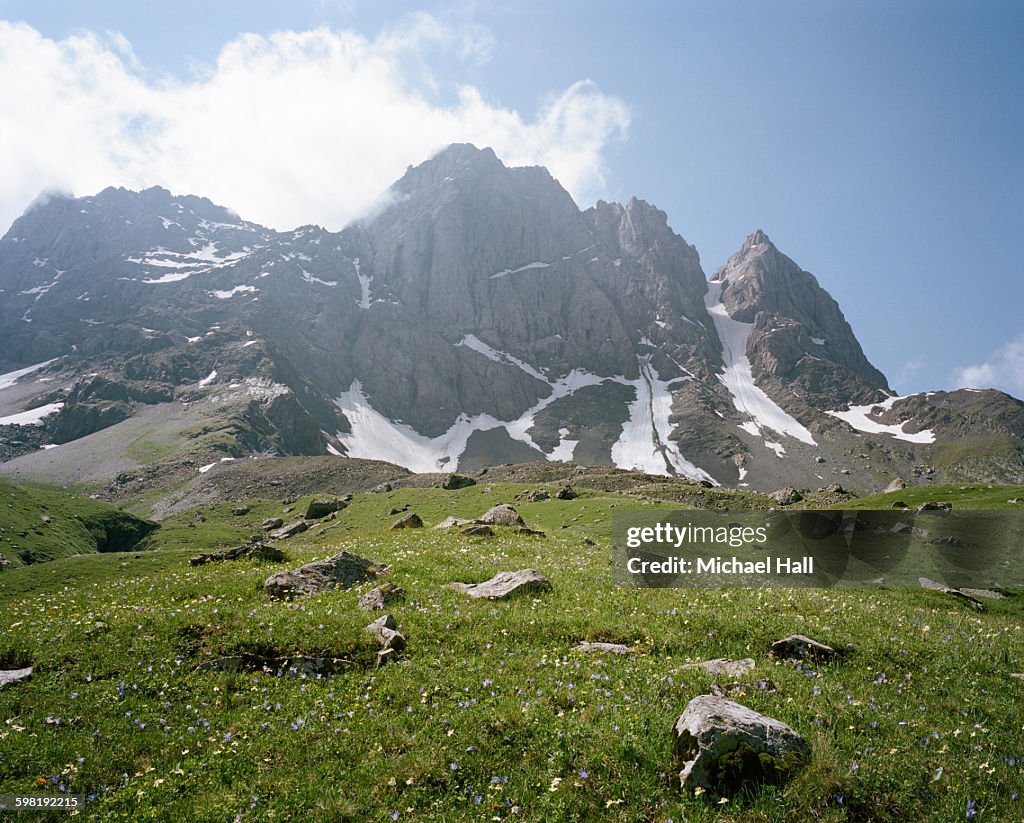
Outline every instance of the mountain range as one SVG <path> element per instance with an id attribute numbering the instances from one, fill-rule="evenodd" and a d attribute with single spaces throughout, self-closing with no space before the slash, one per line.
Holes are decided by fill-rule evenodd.
<path id="1" fill-rule="evenodd" d="M 274 455 L 335 455 L 387 461 L 418 472 L 469 471 L 509 462 L 564 461 L 685 477 L 695 482 L 766 490 L 785 485 L 813 488 L 838 483 L 857 491 L 877 491 L 896 477 L 908 481 L 1024 482 L 1024 403 L 998 391 L 967 389 L 896 396 L 865 353 L 834 299 L 759 229 L 708 279 L 696 249 L 670 228 L 665 212 L 639 199 L 581 209 L 543 167 L 507 168 L 491 150 L 457 143 L 403 174 L 373 214 L 335 233 L 313 225 L 282 233 L 250 222 L 202 197 L 109 188 L 92 197 L 41 196 L 0 240 L 0 475 L 102 486 L 110 496 L 143 483 L 185 483 L 228 462 Z"/>

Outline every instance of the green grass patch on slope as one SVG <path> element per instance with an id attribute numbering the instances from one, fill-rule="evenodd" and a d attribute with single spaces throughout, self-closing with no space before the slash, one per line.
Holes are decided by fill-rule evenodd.
<path id="1" fill-rule="evenodd" d="M 0 478 L 0 553 L 15 566 L 36 563 L 62 557 L 99 551 L 116 551 L 132 547 L 155 526 L 103 502 L 48 489 L 18 486 Z"/>
<path id="2" fill-rule="evenodd" d="M 926 502 L 950 502 L 954 509 L 977 510 L 999 509 L 1024 510 L 1024 486 L 991 484 L 937 484 L 935 485 L 911 486 L 899 491 L 874 495 L 853 500 L 835 507 L 846 509 L 890 509 L 896 501 L 901 501 L 911 508 L 915 508 Z"/>

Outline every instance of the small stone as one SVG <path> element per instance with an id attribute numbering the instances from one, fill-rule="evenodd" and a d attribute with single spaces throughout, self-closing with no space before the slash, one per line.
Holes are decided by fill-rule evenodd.
<path id="1" fill-rule="evenodd" d="M 633 649 L 625 645 L 621 644 L 606 642 L 598 642 L 582 641 L 574 647 L 574 650 L 586 654 L 609 654 L 624 655 L 633 653 Z"/>
<path id="2" fill-rule="evenodd" d="M 232 509 L 231 511 L 232 515 L 237 516 L 244 516 L 250 512 L 250 507 L 246 506 L 240 506 Z"/>
<path id="3" fill-rule="evenodd" d="M 266 518 L 261 525 L 261 530 L 268 531 L 277 529 L 284 525 L 284 520 L 281 518 Z"/>
<path id="4" fill-rule="evenodd" d="M 473 525 L 464 529 L 459 533 L 463 536 L 468 537 L 490 537 L 494 536 L 494 531 L 489 525 Z"/>
<path id="5" fill-rule="evenodd" d="M 803 500 L 803 496 L 793 487 L 788 486 L 774 492 L 769 496 L 773 499 L 780 505 L 790 505 Z"/>
<path id="6" fill-rule="evenodd" d="M 570 500 L 575 499 L 579 496 L 570 485 L 564 485 L 555 494 L 555 498 L 561 500 Z"/>
<path id="7" fill-rule="evenodd" d="M 919 513 L 930 511 L 942 511 L 944 512 L 952 510 L 952 504 L 948 502 L 941 502 L 927 501 L 919 506 L 916 511 Z"/>
<path id="8" fill-rule="evenodd" d="M 892 493 L 906 489 L 906 484 L 901 478 L 896 478 L 888 484 L 883 493 Z"/>
<path id="9" fill-rule="evenodd" d="M 10 670 L 0 670 L 0 687 L 18 682 L 27 679 L 32 675 L 33 667 Z"/>
<path id="10" fill-rule="evenodd" d="M 414 512 L 411 512 L 393 523 L 390 527 L 391 530 L 414 528 L 421 528 L 425 525 L 419 515 Z"/>
<path id="11" fill-rule="evenodd" d="M 381 645 L 382 649 L 400 651 L 406 647 L 406 639 L 397 631 L 397 624 L 392 615 L 388 614 L 380 617 L 365 627 L 365 631 L 371 635 Z"/>
<path id="12" fill-rule="evenodd" d="M 382 609 L 389 604 L 404 599 L 406 593 L 404 589 L 393 583 L 389 582 L 375 588 L 358 597 L 359 608 L 366 610 Z"/>
<path id="13" fill-rule="evenodd" d="M 785 660 L 813 660 L 817 662 L 827 662 L 839 656 L 839 652 L 835 649 L 803 635 L 792 635 L 783 639 L 773 642 L 771 646 L 771 652 L 775 657 Z"/>
<path id="14" fill-rule="evenodd" d="M 690 670 L 703 669 L 714 676 L 721 676 L 736 678 L 744 676 L 752 672 L 755 667 L 755 662 L 751 657 L 740 660 L 732 660 L 725 658 L 717 658 L 693 664 L 687 664 L 681 667 L 682 670 Z"/>
<path id="15" fill-rule="evenodd" d="M 533 503 L 546 501 L 550 499 L 550 495 L 546 490 L 538 489 L 530 492 L 527 496 L 528 502 Z"/>

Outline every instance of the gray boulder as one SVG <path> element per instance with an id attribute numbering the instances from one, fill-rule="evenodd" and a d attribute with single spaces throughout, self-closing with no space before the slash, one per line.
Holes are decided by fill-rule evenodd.
<path id="1" fill-rule="evenodd" d="M 952 510 L 952 504 L 948 502 L 939 502 L 929 501 L 921 504 L 916 511 L 919 513 L 930 511 L 940 511 L 944 512 Z"/>
<path id="2" fill-rule="evenodd" d="M 608 654 L 625 655 L 633 653 L 633 649 L 625 645 L 616 643 L 581 641 L 573 650 L 586 654 Z"/>
<path id="3" fill-rule="evenodd" d="M 891 493 L 903 490 L 906 488 L 906 484 L 901 478 L 896 478 L 888 484 L 883 493 Z"/>
<path id="4" fill-rule="evenodd" d="M 397 625 L 392 615 L 388 614 L 382 616 L 366 626 L 365 631 L 373 637 L 381 647 L 381 651 L 387 650 L 402 651 L 406 645 L 405 637 L 397 630 Z"/>
<path id="5" fill-rule="evenodd" d="M 523 526 L 527 525 L 523 519 L 510 504 L 498 504 L 486 512 L 479 520 L 480 523 L 492 525 L 513 526 Z"/>
<path id="6" fill-rule="evenodd" d="M 984 611 L 984 604 L 973 595 L 965 591 L 955 588 L 946 586 L 945 584 L 934 581 L 925 577 L 919 577 L 919 585 L 923 588 L 939 591 L 962 600 L 972 607 L 976 611 Z"/>
<path id="7" fill-rule="evenodd" d="M 461 518 L 453 516 L 450 516 L 433 527 L 436 529 L 449 529 L 453 527 L 459 527 L 477 523 L 476 520 Z"/>
<path id="8" fill-rule="evenodd" d="M 27 679 L 32 675 L 33 667 L 27 667 L 25 668 L 10 670 L 0 670 L 0 687 Z"/>
<path id="9" fill-rule="evenodd" d="M 682 670 L 693 670 L 702 669 L 715 676 L 723 676 L 733 678 L 743 677 L 753 671 L 755 667 L 755 662 L 751 657 L 740 660 L 730 660 L 726 658 L 717 658 L 692 664 L 687 664 L 681 667 Z"/>
<path id="10" fill-rule="evenodd" d="M 386 572 L 386 566 L 344 551 L 326 560 L 316 561 L 293 570 L 279 571 L 265 581 L 264 588 L 270 597 L 276 599 L 288 599 L 338 588 L 349 588 L 356 584 L 373 578 Z"/>
<path id="11" fill-rule="evenodd" d="M 555 498 L 561 500 L 571 500 L 577 498 L 578 495 L 570 485 L 564 485 L 555 494 Z"/>
<path id="12" fill-rule="evenodd" d="M 448 475 L 442 484 L 442 488 L 446 490 L 456 490 L 476 485 L 476 480 L 466 476 L 453 473 Z"/>
<path id="13" fill-rule="evenodd" d="M 298 520 L 269 532 L 270 539 L 278 540 L 287 539 L 308 530 L 309 526 L 305 521 Z"/>
<path id="14" fill-rule="evenodd" d="M 461 535 L 467 537 L 490 537 L 494 536 L 494 531 L 489 525 L 477 524 L 464 529 L 460 533 Z"/>
<path id="15" fill-rule="evenodd" d="M 261 525 L 261 530 L 268 531 L 278 529 L 284 525 L 284 520 L 281 518 L 266 518 Z"/>
<path id="16" fill-rule="evenodd" d="M 779 505 L 790 505 L 803 500 L 803 496 L 793 487 L 788 486 L 772 493 L 770 497 L 776 501 Z"/>
<path id="17" fill-rule="evenodd" d="M 533 569 L 525 569 L 513 572 L 500 572 L 489 580 L 476 584 L 470 584 L 457 582 L 449 583 L 448 587 L 465 593 L 471 597 L 491 599 L 502 599 L 514 593 L 536 593 L 550 591 L 552 586 L 549 580 L 539 572 Z"/>
<path id="18" fill-rule="evenodd" d="M 319 519 L 341 510 L 347 507 L 347 503 L 339 499 L 318 499 L 310 502 L 304 516 L 307 519 Z"/>
<path id="19" fill-rule="evenodd" d="M 675 723 L 674 755 L 681 769 L 679 774 L 681 785 L 692 790 L 699 787 L 717 794 L 732 796 L 739 790 L 765 783 L 781 784 L 789 779 L 810 760 L 810 747 L 800 735 L 786 724 L 725 698 L 709 695 L 701 695 L 692 699 Z"/>
<path id="20" fill-rule="evenodd" d="M 359 608 L 367 610 L 383 609 L 388 604 L 404 599 L 406 593 L 404 589 L 393 583 L 385 583 L 360 596 L 358 600 Z"/>
<path id="21" fill-rule="evenodd" d="M 390 527 L 391 530 L 414 528 L 423 528 L 424 524 L 419 515 L 414 512 L 410 513 L 395 521 Z"/>

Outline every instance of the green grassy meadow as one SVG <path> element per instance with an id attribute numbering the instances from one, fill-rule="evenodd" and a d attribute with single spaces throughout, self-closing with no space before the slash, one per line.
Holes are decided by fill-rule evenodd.
<path id="1" fill-rule="evenodd" d="M 615 509 L 678 509 L 679 503 L 642 503 L 625 494 L 580 490 L 580 498 L 529 503 L 518 497 L 538 485 L 503 484 L 449 492 L 434 488 L 357 495 L 347 510 L 280 544 L 289 560 L 278 564 L 248 560 L 189 567 L 190 555 L 239 544 L 267 517 L 300 517 L 310 496 L 291 502 L 252 500 L 247 515 L 232 514 L 238 502 L 205 507 L 171 517 L 134 553 L 85 554 L 0 573 L 0 669 L 34 665 L 30 680 L 0 688 L 0 793 L 67 792 L 90 796 L 80 820 L 546 821 L 1012 821 L 1024 816 L 1024 683 L 1009 674 L 1024 671 L 1024 598 L 992 600 L 977 614 L 955 598 L 928 590 L 628 589 L 611 585 L 610 520 Z M 671 727 L 690 699 L 709 690 L 715 678 L 681 666 L 715 657 L 755 658 L 756 668 L 733 699 L 791 725 L 812 745 L 812 763 L 789 784 L 715 802 L 679 790 Z M 359 610 L 356 599 L 376 582 L 283 603 L 267 599 L 261 584 L 272 573 L 344 550 L 385 564 L 408 596 L 389 608 L 409 644 L 396 663 L 374 669 L 376 644 L 362 628 L 380 613 Z M 196 671 L 205 660 L 243 654 L 328 656 L 351 661 L 340 673 L 320 679 L 262 672 Z M 450 581 L 479 582 L 502 570 L 540 569 L 554 584 L 549 593 L 480 602 L 444 587 Z M 473 539 L 428 528 L 448 515 L 475 517 L 497 502 L 511 502 L 542 538 L 500 529 L 494 538 Z M 796 667 L 767 656 L 771 641 L 798 632 L 850 652 L 841 663 Z M 573 649 L 583 639 L 634 645 L 632 656 L 588 656 Z M 390 510 L 408 505 L 429 527 L 390 532 Z M 913 489 L 873 501 L 877 508 L 933 492 Z M 1021 488 L 997 487 L 989 502 L 1018 497 Z M 989 501 L 989 489 L 978 486 L 972 505 Z M 968 505 L 943 487 L 938 498 Z"/>

